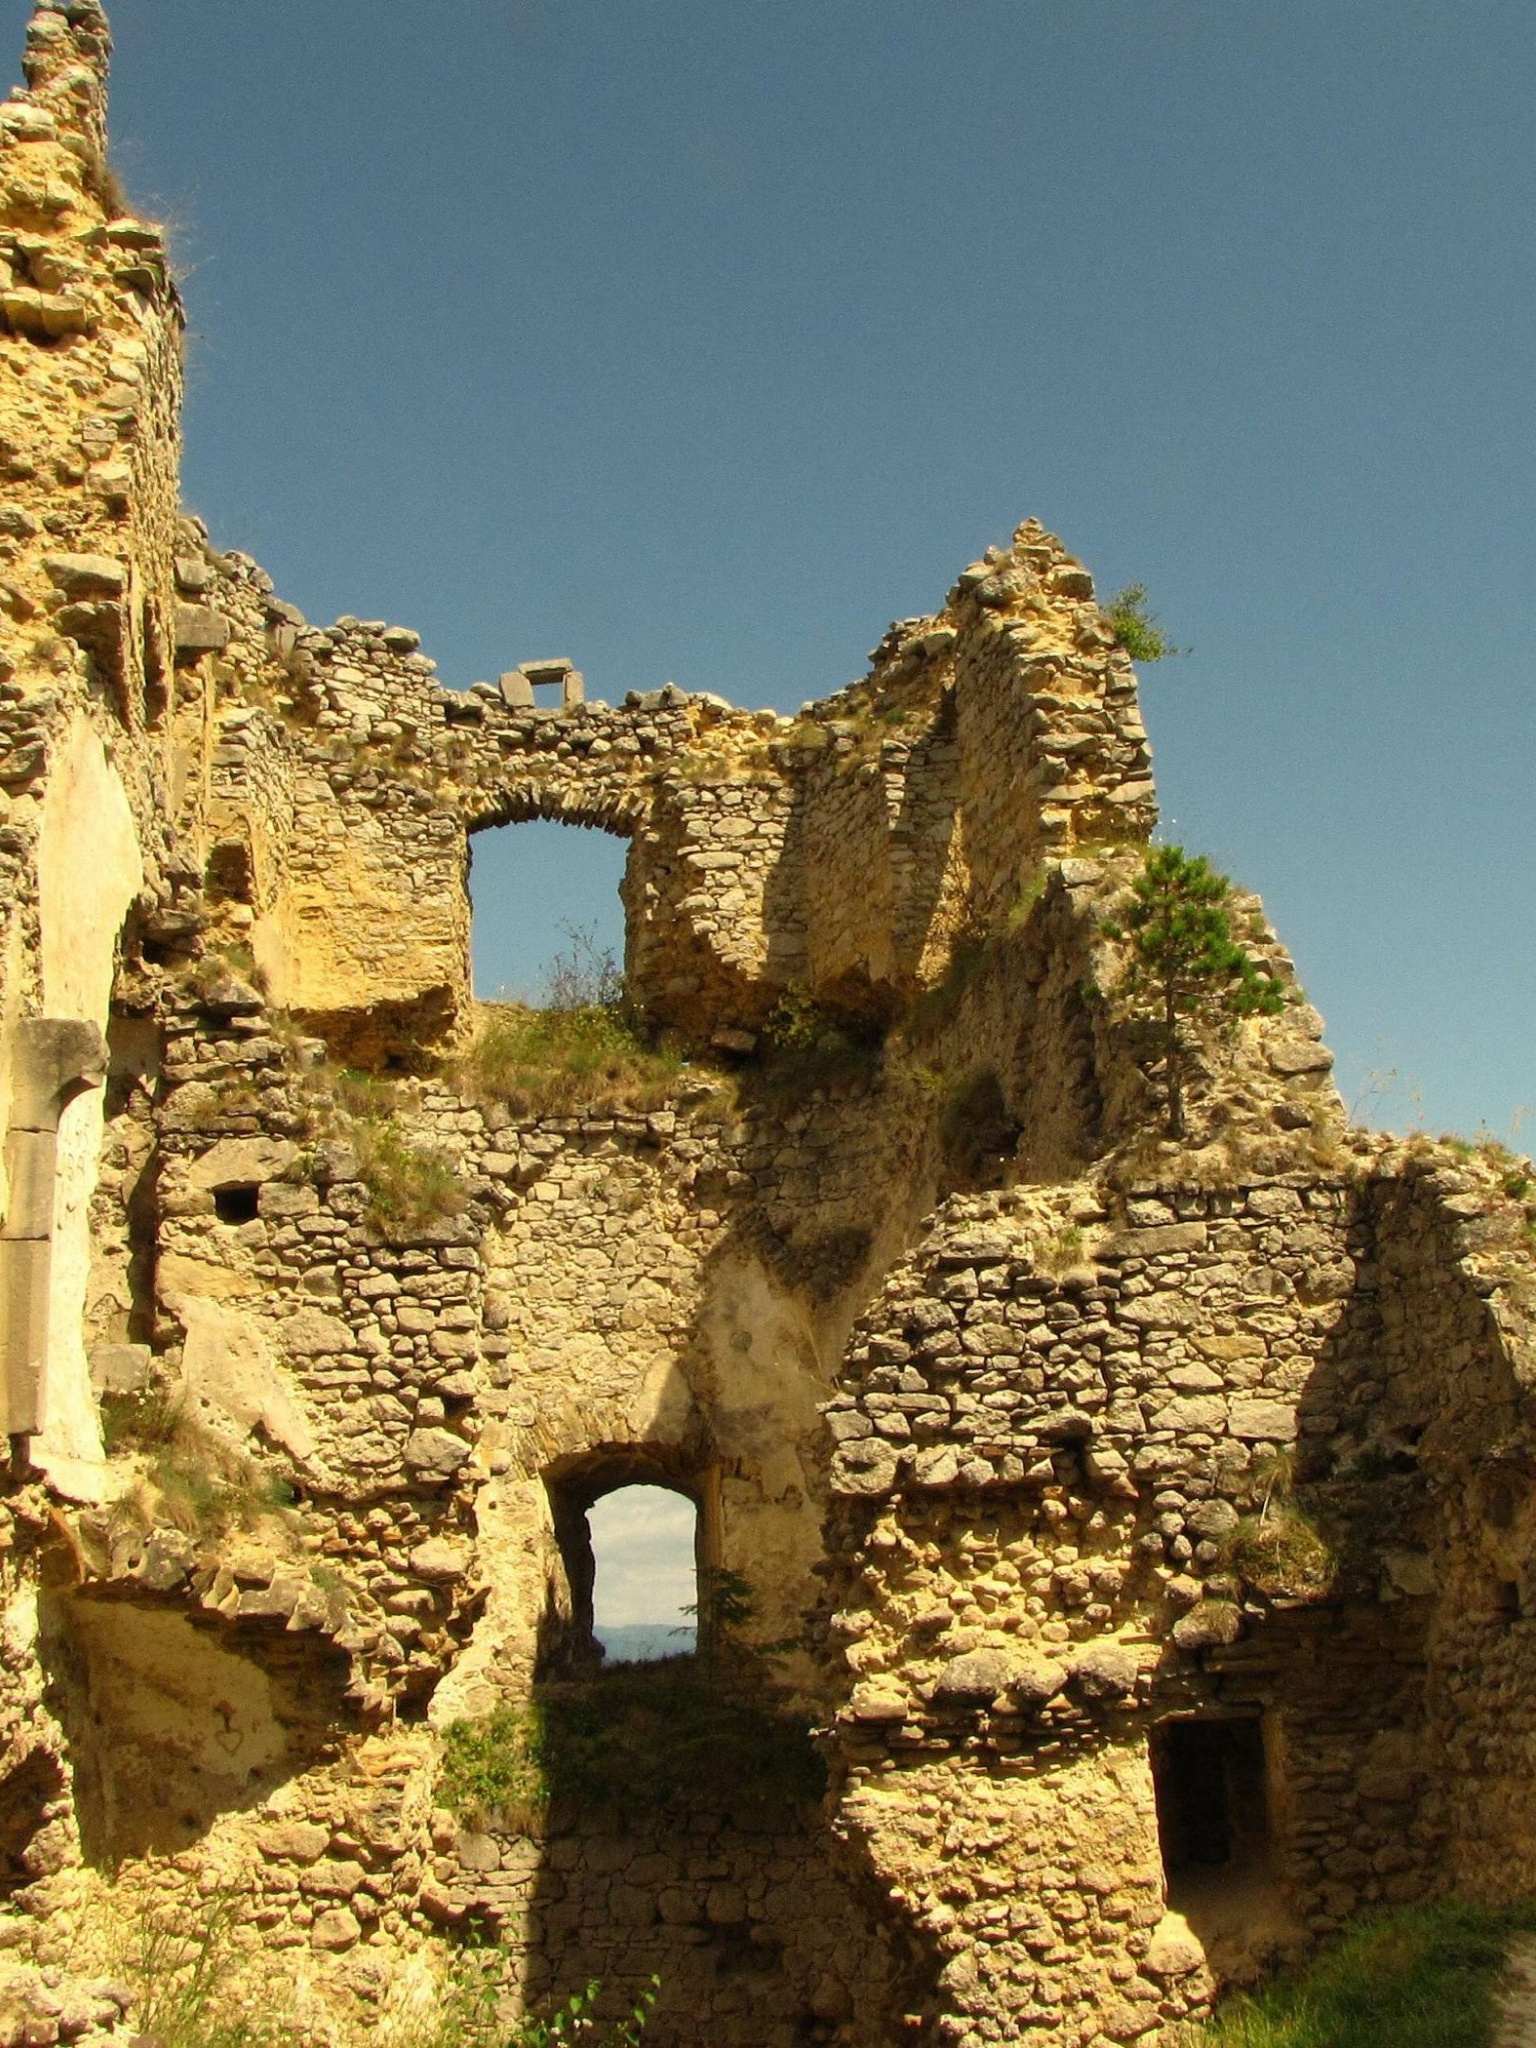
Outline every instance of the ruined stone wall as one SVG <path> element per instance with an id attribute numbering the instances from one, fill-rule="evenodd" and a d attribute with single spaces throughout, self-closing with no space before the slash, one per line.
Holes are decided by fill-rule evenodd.
<path id="1" fill-rule="evenodd" d="M 1456 1885 L 1490 1898 L 1530 1887 L 1532 1198 L 1528 1167 L 1494 1152 L 1381 1142 L 1346 1130 L 1318 1020 L 1256 898 L 1234 898 L 1240 936 L 1294 998 L 1281 1015 L 1191 1039 L 1187 1141 L 1162 1137 L 1157 1050 L 1126 1001 L 1114 921 L 1156 815 L 1134 677 L 1079 563 L 1034 521 L 964 571 L 941 610 L 893 624 L 858 682 L 789 719 L 678 691 L 530 708 L 528 677 L 447 690 L 410 629 L 350 618 L 317 628 L 175 506 L 179 312 L 158 231 L 120 214 L 103 166 L 106 23 L 93 0 L 42 0 L 29 35 L 28 86 L 0 109 L 0 918 L 0 1333 L 15 1461 L 0 1513 L 0 2042 L 123 2039 L 136 2030 L 120 1967 L 135 1930 L 232 1890 L 239 1967 L 328 2048 L 378 2041 L 432 2001 L 467 1929 L 494 1926 L 528 1998 L 603 1976 L 612 2002 L 660 1972 L 659 2043 L 919 2040 L 1159 2047 L 1226 1982 L 1371 1908 Z M 746 1701 L 815 1765 L 796 1715 L 815 1721 L 830 1788 L 764 1812 L 703 1792 L 627 1825 L 564 1783 L 539 1815 L 446 1805 L 446 1731 L 542 1703 L 594 1703 L 587 1507 L 637 1478 L 695 1501 L 701 1561 L 751 1583 L 755 1614 L 705 1660 L 724 1703 Z M 475 1068 L 466 877 L 474 833 L 541 817 L 625 837 L 626 985 L 639 1019 L 695 1059 L 641 1104 L 519 1114 Z M 1219 1758 L 1234 1850 L 1214 1892 L 1178 1856 L 1185 1731 Z"/>

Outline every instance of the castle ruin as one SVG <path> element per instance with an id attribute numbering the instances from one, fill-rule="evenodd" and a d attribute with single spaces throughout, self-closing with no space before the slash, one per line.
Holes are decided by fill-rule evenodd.
<path id="1" fill-rule="evenodd" d="M 1246 945 L 1295 1000 L 1192 1047 L 1187 1136 L 1162 1137 L 1156 1069 L 1111 930 L 1157 815 L 1135 675 L 1081 565 L 1033 520 L 962 572 L 937 610 L 891 626 L 861 680 L 791 719 L 675 689 L 592 702 L 570 662 L 525 662 L 493 685 L 445 689 L 411 630 L 353 618 L 311 627 L 248 556 L 222 551 L 178 503 L 181 309 L 160 230 L 126 213 L 105 162 L 108 25 L 98 0 L 38 0 L 0 135 L 0 1370 L 10 1446 L 0 1516 L 0 2044 L 128 2041 L 141 2031 L 121 1976 L 136 1930 L 220 1900 L 237 1963 L 315 2044 L 400 2042 L 470 1931 L 499 1942 L 530 2004 L 598 1979 L 617 2010 L 658 1975 L 657 2048 L 1163 2045 L 1227 1983 L 1383 1904 L 1536 1890 L 1536 1436 L 1532 1188 L 1507 1156 L 1350 1129 L 1316 1018 L 1256 898 L 1237 898 Z M 752 1589 L 716 1658 L 743 1729 L 740 1774 L 616 1808 L 558 1781 L 536 1811 L 454 1800 L 442 1770 L 452 1731 L 595 1693 L 588 1509 L 638 1479 L 695 1503 L 702 1575 Z M 550 818 L 625 840 L 626 998 L 673 1066 L 644 1098 L 529 1107 L 485 1084 L 469 961 L 471 835 Z"/>

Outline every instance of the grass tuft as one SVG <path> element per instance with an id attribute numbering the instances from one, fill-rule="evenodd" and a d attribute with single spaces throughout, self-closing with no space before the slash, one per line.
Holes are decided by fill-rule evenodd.
<path id="1" fill-rule="evenodd" d="M 1355 1927 L 1334 1947 L 1254 1994 L 1231 1999 L 1207 2025 L 1187 2037 L 1200 2048 L 1490 2048 L 1496 2023 L 1500 1975 L 1511 1934 L 1536 1929 L 1536 1903 L 1492 1911 L 1452 1900 L 1395 1912 Z"/>
<path id="2" fill-rule="evenodd" d="M 558 1115 L 583 1110 L 653 1110 L 669 1101 L 684 1070 L 677 1054 L 650 1049 L 618 1003 L 593 1002 L 564 1007 L 537 1008 L 512 1002 L 484 1005 L 485 1023 L 457 1073 L 458 1084 L 471 1099 L 505 1106 L 518 1116 Z"/>
<path id="3" fill-rule="evenodd" d="M 393 1119 L 382 1121 L 359 1120 L 351 1132 L 357 1155 L 359 1176 L 369 1194 L 368 1221 L 387 1238 L 406 1237 L 432 1223 L 461 1214 L 467 1205 L 467 1196 L 451 1164 L 437 1152 L 410 1143 Z"/>
<path id="4" fill-rule="evenodd" d="M 251 1528 L 266 1516 L 292 1507 L 293 1487 L 279 1474 L 261 1468 L 232 1442 L 192 1414 L 174 1394 L 159 1386 L 131 1395 L 103 1398 L 104 1440 L 109 1453 L 138 1450 L 146 1459 L 141 1480 L 116 1506 L 116 1522 L 146 1528 L 168 1524 L 195 1538 L 212 1539 L 237 1527 Z"/>

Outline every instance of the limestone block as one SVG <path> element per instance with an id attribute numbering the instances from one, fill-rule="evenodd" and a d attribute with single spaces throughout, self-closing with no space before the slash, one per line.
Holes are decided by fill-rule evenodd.
<path id="1" fill-rule="evenodd" d="M 346 1907 L 336 1907 L 319 1914 L 314 1921 L 311 1932 L 313 1946 L 324 1951 L 337 1952 L 353 1947 L 361 1936 L 361 1925 L 352 1911 Z"/>
<path id="2" fill-rule="evenodd" d="M 909 1709 L 908 1698 L 889 1681 L 870 1680 L 856 1686 L 848 1701 L 847 1711 L 855 1721 L 872 1724 L 898 1723 L 906 1719 Z"/>
<path id="3" fill-rule="evenodd" d="M 72 1018 L 45 1018 L 23 1021 L 14 1027 L 11 1054 L 11 1129 L 56 1130 L 60 1108 L 73 1094 L 106 1078 L 107 1050 L 104 1036 L 98 1025 Z"/>
<path id="4" fill-rule="evenodd" d="M 1164 1979 L 1174 1979 L 1188 1975 L 1202 1967 L 1206 1961 L 1204 1949 L 1179 1914 L 1169 1914 L 1159 1923 L 1148 1946 L 1143 1966 L 1149 1974 Z"/>
<path id="5" fill-rule="evenodd" d="M 1304 1040 L 1281 1040 L 1266 1046 L 1266 1059 L 1272 1071 L 1284 1078 L 1328 1072 L 1334 1064 L 1334 1055 L 1320 1043 Z"/>
<path id="6" fill-rule="evenodd" d="M 140 1391 L 149 1384 L 153 1374 L 152 1354 L 148 1345 L 123 1343 L 96 1346 L 90 1354 L 91 1384 L 98 1393 L 117 1394 L 132 1394 Z"/>
<path id="7" fill-rule="evenodd" d="M 49 1344 L 51 1244 L 47 1238 L 0 1242 L 0 1339 L 3 1343 L 5 1416 L 0 1435 L 35 1435 L 42 1427 L 44 1379 Z"/>
<path id="8" fill-rule="evenodd" d="M 52 582 L 69 597 L 81 600 L 120 597 L 126 587 L 127 573 L 123 563 L 111 557 L 96 555 L 53 555 L 44 558 L 44 567 Z"/>
<path id="9" fill-rule="evenodd" d="M 1192 1653 L 1210 1648 L 1228 1646 L 1236 1641 L 1242 1630 L 1242 1619 L 1240 1609 L 1232 1602 L 1202 1601 L 1173 1625 L 1172 1638 L 1179 1649 Z"/>
<path id="10" fill-rule="evenodd" d="M 468 1569 L 470 1554 L 468 1546 L 448 1539 L 432 1538 L 416 1546 L 409 1554 L 410 1568 L 416 1576 L 430 1584 L 448 1584 L 462 1578 Z"/>
<path id="11" fill-rule="evenodd" d="M 286 1821 L 262 1828 L 257 1835 L 257 1845 L 270 1860 L 292 1862 L 307 1866 L 316 1863 L 330 1845 L 330 1829 L 305 1821 Z"/>
<path id="12" fill-rule="evenodd" d="M 298 1157 L 297 1147 L 288 1140 L 259 1137 L 223 1139 L 193 1162 L 187 1174 L 192 1187 L 205 1191 L 256 1185 L 279 1179 L 292 1168 Z"/>
<path id="13" fill-rule="evenodd" d="M 1070 1680 L 1074 1689 L 1087 1699 L 1097 1702 L 1111 1702 L 1125 1697 L 1134 1691 L 1139 1667 L 1133 1653 L 1115 1641 L 1102 1641 L 1087 1646 L 1074 1657 L 1070 1669 Z"/>
<path id="14" fill-rule="evenodd" d="M 301 1309 L 278 1324 L 279 1336 L 284 1350 L 290 1355 L 298 1357 L 316 1357 L 352 1349 L 353 1338 L 349 1324 L 318 1309 Z"/>
<path id="15" fill-rule="evenodd" d="M 1208 1236 L 1207 1226 L 1201 1221 L 1127 1230 L 1116 1235 L 1100 1256 L 1116 1260 L 1133 1257 L 1149 1258 L 1160 1254 L 1204 1249 Z"/>
<path id="16" fill-rule="evenodd" d="M 48 1239 L 52 1233 L 56 1191 L 57 1138 L 55 1132 L 17 1128 L 11 1132 L 6 1151 L 7 1204 L 1 1234 L 6 1239 Z"/>
<path id="17" fill-rule="evenodd" d="M 1018 1705 L 1027 1710 L 1037 1710 L 1059 1695 L 1066 1681 L 1065 1669 L 1047 1658 L 1030 1655 L 1013 1662 L 1005 1689 Z"/>
<path id="18" fill-rule="evenodd" d="M 1247 1440 L 1290 1441 L 1297 1436 L 1297 1419 L 1294 1407 L 1290 1403 L 1259 1397 L 1234 1397 L 1230 1404 L 1229 1427 L 1233 1435 Z"/>
<path id="19" fill-rule="evenodd" d="M 221 613 L 205 606 L 177 605 L 175 616 L 175 636 L 178 655 L 220 652 L 230 643 L 234 630 L 231 621 Z"/>
<path id="20" fill-rule="evenodd" d="M 987 1703 L 1010 1687 L 1015 1667 L 1007 1652 L 996 1650 L 977 1650 L 951 1658 L 942 1668 L 934 1689 L 934 1698 L 941 1703 L 971 1705 Z"/>
<path id="21" fill-rule="evenodd" d="M 301 1461 L 312 1456 L 316 1447 L 314 1430 L 269 1352 L 266 1325 L 253 1316 L 206 1299 L 186 1294 L 167 1295 L 168 1304 L 187 1330 L 182 1370 L 187 1393 L 194 1399 L 216 1408 L 248 1433 L 259 1429 Z M 335 1320 L 316 1315 L 321 1323 Z"/>
<path id="22" fill-rule="evenodd" d="M 426 1480 L 452 1478 L 469 1459 L 469 1447 L 463 1439 L 445 1429 L 429 1427 L 414 1430 L 407 1439 L 403 1453 L 405 1465 L 419 1477 Z"/>

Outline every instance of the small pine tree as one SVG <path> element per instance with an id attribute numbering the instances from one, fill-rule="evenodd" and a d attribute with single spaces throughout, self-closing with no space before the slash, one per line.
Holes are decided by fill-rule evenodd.
<path id="1" fill-rule="evenodd" d="M 1278 1014 L 1287 1002 L 1284 987 L 1233 939 L 1228 912 L 1230 882 L 1212 868 L 1204 856 L 1189 856 L 1177 845 L 1150 849 L 1132 888 L 1132 903 L 1120 921 L 1105 922 L 1106 933 L 1129 943 L 1132 958 L 1122 987 L 1141 1013 L 1156 1026 L 1163 1055 L 1168 1137 L 1177 1140 L 1185 1136 L 1183 1051 L 1179 1028 L 1183 1019 L 1230 1022 L 1246 1016 Z"/>

